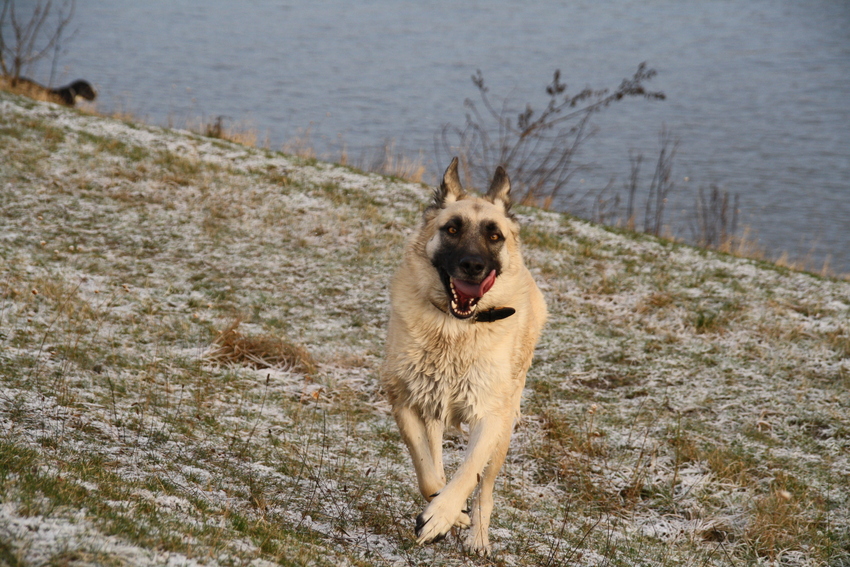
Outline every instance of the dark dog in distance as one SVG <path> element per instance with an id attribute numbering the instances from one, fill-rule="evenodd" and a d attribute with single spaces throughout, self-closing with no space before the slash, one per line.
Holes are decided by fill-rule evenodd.
<path id="1" fill-rule="evenodd" d="M 65 86 L 57 88 L 49 88 L 29 79 L 21 77 L 17 78 L 0 77 L 0 87 L 11 92 L 24 95 L 34 99 L 70 106 L 74 106 L 78 97 L 92 102 L 98 96 L 91 84 L 84 80 L 78 80 Z"/>

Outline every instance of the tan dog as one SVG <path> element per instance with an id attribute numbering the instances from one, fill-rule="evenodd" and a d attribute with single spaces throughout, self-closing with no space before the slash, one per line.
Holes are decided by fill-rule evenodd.
<path id="1" fill-rule="evenodd" d="M 488 535 L 495 479 L 505 460 L 515 419 L 519 416 L 521 395 L 534 350 L 547 314 L 544 298 L 524 264 L 520 249 L 518 223 L 510 213 L 510 181 L 501 166 L 497 169 L 489 191 L 483 198 L 465 194 L 459 182 L 456 157 L 447 169 L 433 204 L 425 210 L 423 223 L 407 244 L 403 262 L 392 282 L 386 358 L 381 374 L 403 439 L 411 455 L 422 495 L 430 502 L 416 520 L 417 543 L 430 543 L 443 538 L 454 526 L 471 528 L 464 545 L 473 553 L 484 555 L 491 553 Z M 442 444 L 445 427 L 469 425 L 469 442 L 463 461 L 447 484 L 442 460 Z M 466 501 L 477 486 L 477 494 L 470 509 L 466 511 Z"/>

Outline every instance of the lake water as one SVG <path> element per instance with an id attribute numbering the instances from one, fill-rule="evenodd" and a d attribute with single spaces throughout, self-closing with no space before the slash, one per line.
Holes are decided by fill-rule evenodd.
<path id="1" fill-rule="evenodd" d="M 708 2 L 641 0 L 534 2 L 421 0 L 309 1 L 79 0 L 73 24 L 78 34 L 66 43 L 54 84 L 81 77 L 97 85 L 100 110 L 122 110 L 153 123 L 182 125 L 188 120 L 211 120 L 222 114 L 235 124 L 256 128 L 274 149 L 308 129 L 318 152 L 338 152 L 343 145 L 353 157 L 393 140 L 395 150 L 424 160 L 432 174 L 447 165 L 435 162 L 434 139 L 443 124 L 463 124 L 463 99 L 477 96 L 469 77 L 479 68 L 495 94 L 544 105 L 543 89 L 557 67 L 572 91 L 585 87 L 615 87 L 644 60 L 659 73 L 648 86 L 666 92 L 666 102 L 629 100 L 614 105 L 597 117 L 598 135 L 584 146 L 580 159 L 596 167 L 584 177 L 584 188 L 603 187 L 615 176 L 614 188 L 621 188 L 629 170 L 629 150 L 642 151 L 650 163 L 657 154 L 662 124 L 681 140 L 674 170 L 678 189 L 669 207 L 673 228 L 684 234 L 697 187 L 715 184 L 740 196 L 741 221 L 768 251 L 809 258 L 818 269 L 828 257 L 835 272 L 850 273 L 850 3 L 845 0 L 715 0 Z M 44 65 L 31 73 L 44 81 L 50 70 Z"/>

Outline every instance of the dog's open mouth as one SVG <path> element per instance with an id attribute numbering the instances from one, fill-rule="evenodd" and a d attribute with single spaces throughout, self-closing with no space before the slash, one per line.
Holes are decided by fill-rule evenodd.
<path id="1" fill-rule="evenodd" d="M 451 312 L 455 317 L 463 319 L 468 318 L 473 315 L 477 304 L 484 295 L 488 292 L 495 282 L 496 276 L 496 270 L 492 270 L 480 283 L 476 283 L 453 278 L 449 278 L 449 289 L 451 296 L 449 303 Z"/>

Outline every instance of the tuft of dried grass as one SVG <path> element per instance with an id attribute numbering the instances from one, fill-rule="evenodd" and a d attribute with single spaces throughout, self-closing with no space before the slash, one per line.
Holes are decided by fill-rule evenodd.
<path id="1" fill-rule="evenodd" d="M 744 534 L 744 539 L 753 549 L 758 556 L 767 557 L 774 560 L 785 551 L 799 549 L 800 542 L 806 540 L 805 535 L 810 534 L 818 538 L 818 531 L 824 527 L 819 519 L 812 519 L 807 512 L 807 501 L 811 503 L 811 496 L 805 489 L 802 496 L 789 489 L 787 475 L 779 473 L 772 483 L 771 493 L 758 498 L 753 502 L 749 524 Z"/>
<path id="2" fill-rule="evenodd" d="M 305 159 L 317 159 L 317 154 L 312 139 L 312 124 L 309 128 L 299 130 L 296 136 L 284 143 L 281 149 L 284 153 L 296 156 Z"/>
<path id="3" fill-rule="evenodd" d="M 235 123 L 226 116 L 220 115 L 210 121 L 203 119 L 204 118 L 187 120 L 186 127 L 189 130 L 208 137 L 230 141 L 249 147 L 259 147 L 259 133 L 256 127 L 252 126 L 245 122 Z M 267 135 L 263 147 L 268 148 L 270 143 Z M 225 125 L 225 121 L 232 122 L 229 126 Z"/>
<path id="4" fill-rule="evenodd" d="M 0 75 L 0 89 L 11 93 L 25 96 L 38 101 L 47 102 L 58 104 L 65 104 L 62 98 L 55 94 L 45 87 L 30 82 L 26 80 L 20 81 L 9 76 Z"/>
<path id="5" fill-rule="evenodd" d="M 279 368 L 299 372 L 309 375 L 316 373 L 316 364 L 309 352 L 302 346 L 291 343 L 282 338 L 268 334 L 252 335 L 246 335 L 238 330 L 243 320 L 237 319 L 219 333 L 205 357 L 210 360 L 221 363 L 242 364 L 258 369 L 273 368 Z"/>
<path id="6" fill-rule="evenodd" d="M 415 159 L 408 157 L 401 152 L 396 150 L 395 141 L 391 140 L 387 142 L 373 154 L 362 158 L 361 169 L 374 173 L 398 178 L 415 183 L 421 183 L 426 172 L 426 168 L 421 154 Z"/>
<path id="7" fill-rule="evenodd" d="M 641 314 L 650 312 L 661 309 L 675 303 L 675 298 L 672 294 L 665 292 L 654 292 L 640 300 L 636 306 L 635 311 Z"/>

